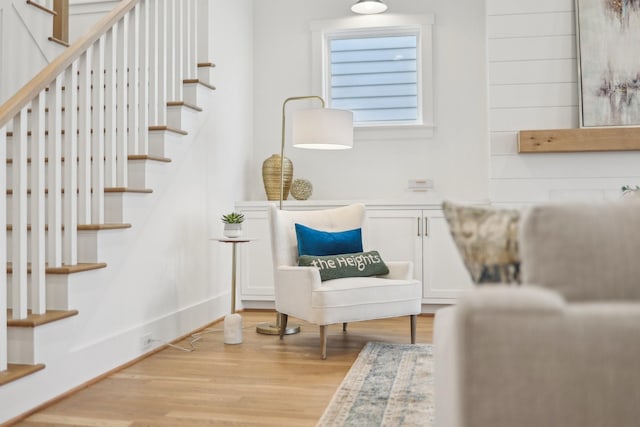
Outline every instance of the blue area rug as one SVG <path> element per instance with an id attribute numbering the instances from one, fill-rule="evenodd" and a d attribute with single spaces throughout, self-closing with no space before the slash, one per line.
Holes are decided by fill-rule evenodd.
<path id="1" fill-rule="evenodd" d="M 434 406 L 433 383 L 433 346 L 429 344 L 393 344 L 370 342 L 363 349 L 333 397 L 319 422 L 317 427 L 358 426 L 431 426 L 433 422 Z"/>

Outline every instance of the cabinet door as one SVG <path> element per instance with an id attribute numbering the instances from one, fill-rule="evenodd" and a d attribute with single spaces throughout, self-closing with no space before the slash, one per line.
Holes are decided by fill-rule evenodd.
<path id="1" fill-rule="evenodd" d="M 462 292 L 472 288 L 473 284 L 460 255 L 450 234 L 448 226 L 441 210 L 430 211 L 424 210 L 425 228 L 423 247 L 424 254 L 423 261 L 423 297 L 426 303 L 453 303 L 458 295 Z"/>
<path id="2" fill-rule="evenodd" d="M 414 277 L 422 281 L 422 241 L 421 232 L 422 210 L 368 210 L 366 228 L 364 238 L 365 250 L 378 250 L 384 261 L 412 261 L 414 265 Z"/>
<path id="3" fill-rule="evenodd" d="M 264 211 L 246 212 L 243 227 L 246 236 L 257 239 L 246 244 L 238 245 L 240 256 L 238 277 L 241 295 L 241 299 L 273 301 L 274 297 L 273 270 L 268 219 L 266 210 Z"/>

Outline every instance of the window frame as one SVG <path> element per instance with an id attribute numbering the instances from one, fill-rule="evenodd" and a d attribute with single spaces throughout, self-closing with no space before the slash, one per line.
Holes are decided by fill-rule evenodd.
<path id="1" fill-rule="evenodd" d="M 426 15 L 384 15 L 357 16 L 336 20 L 312 22 L 310 26 L 312 37 L 312 92 L 321 94 L 330 106 L 331 67 L 330 60 L 330 40 L 336 38 L 360 37 L 410 34 L 417 35 L 417 57 L 418 113 L 418 120 L 409 122 L 382 122 L 353 123 L 357 139 L 381 140 L 386 139 L 413 139 L 433 136 L 435 125 L 434 114 L 433 69 L 433 30 L 434 16 L 430 14 Z"/>

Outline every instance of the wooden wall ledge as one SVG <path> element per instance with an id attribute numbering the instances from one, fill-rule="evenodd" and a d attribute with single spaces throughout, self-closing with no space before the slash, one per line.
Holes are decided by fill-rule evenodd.
<path id="1" fill-rule="evenodd" d="M 590 128 L 568 129 L 530 130 L 526 130 L 518 132 L 518 153 L 545 153 L 578 152 L 625 151 L 640 150 L 640 127 L 630 127 L 628 128 Z"/>

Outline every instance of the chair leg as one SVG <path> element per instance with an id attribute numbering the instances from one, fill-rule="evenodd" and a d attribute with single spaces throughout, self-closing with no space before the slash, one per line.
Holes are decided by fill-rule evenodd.
<path id="1" fill-rule="evenodd" d="M 283 313 L 277 313 L 280 317 L 280 328 L 279 333 L 281 341 L 282 340 L 286 330 L 287 326 L 288 319 L 288 315 Z"/>
<path id="2" fill-rule="evenodd" d="M 347 322 L 343 322 L 343 332 L 346 332 L 347 330 Z"/>
<path id="3" fill-rule="evenodd" d="M 327 339 L 326 330 L 327 326 L 325 325 L 321 325 L 320 327 L 320 331 L 321 351 L 321 359 L 324 360 L 326 359 Z"/>
<path id="4" fill-rule="evenodd" d="M 416 331 L 417 319 L 417 315 L 410 315 L 411 335 L 411 344 L 415 344 L 416 340 Z"/>

